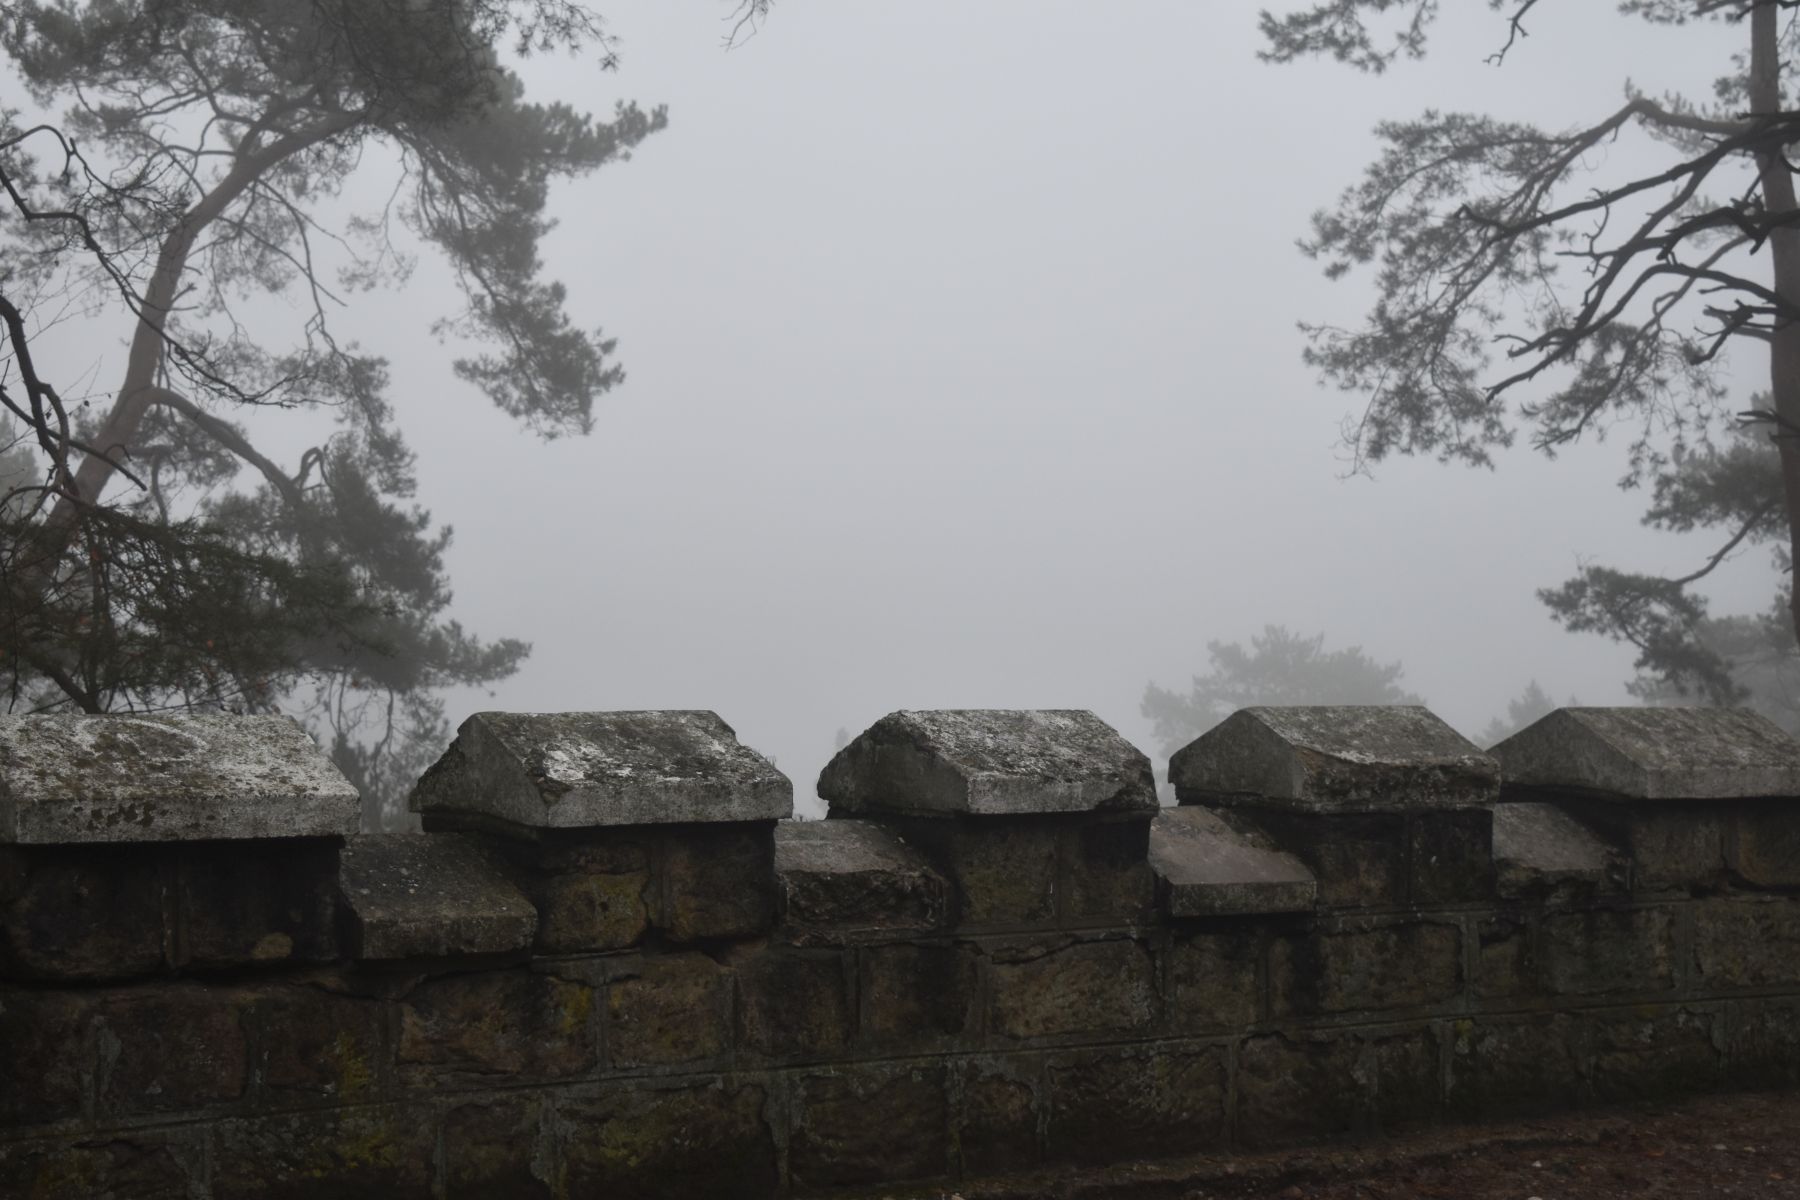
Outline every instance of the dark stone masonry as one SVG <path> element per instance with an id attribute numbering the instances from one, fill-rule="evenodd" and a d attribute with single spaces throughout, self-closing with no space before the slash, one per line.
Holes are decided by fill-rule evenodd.
<path id="1" fill-rule="evenodd" d="M 0 1197 L 752 1197 L 833 1194 L 1393 1133 L 1426 1125 L 1800 1082 L 1800 745 L 1748 712 L 1692 709 L 1561 709 L 1484 755 L 1421 707 L 1242 710 L 1174 757 L 1177 808 L 1158 809 L 1149 761 L 1089 712 L 895 712 L 845 747 L 819 779 L 830 820 L 793 823 L 791 783 L 710 712 L 477 714 L 414 791 L 424 835 L 355 836 L 358 797 L 293 723 L 277 718 L 14 717 L 0 728 Z"/>

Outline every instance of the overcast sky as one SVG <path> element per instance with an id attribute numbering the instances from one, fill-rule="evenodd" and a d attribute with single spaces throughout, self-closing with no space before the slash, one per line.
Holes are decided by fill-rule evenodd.
<path id="1" fill-rule="evenodd" d="M 727 1 L 609 0 L 601 6 L 622 45 L 616 74 L 568 60 L 532 60 L 525 74 L 532 94 L 606 111 L 621 97 L 669 105 L 672 123 L 634 157 L 558 192 L 548 257 L 577 321 L 616 334 L 628 381 L 598 404 L 592 437 L 540 444 L 454 378 L 425 324 L 451 306 L 446 275 L 427 261 L 403 296 L 364 302 L 353 331 L 394 360 L 395 395 L 420 462 L 421 500 L 454 529 L 455 615 L 482 635 L 530 638 L 535 654 L 494 696 L 457 696 L 452 711 L 710 707 L 791 775 L 804 802 L 841 726 L 853 733 L 897 707 L 1088 707 L 1154 752 L 1138 703 L 1149 679 L 1177 687 L 1205 666 L 1208 639 L 1245 640 L 1273 622 L 1406 665 L 1405 683 L 1452 724 L 1474 735 L 1534 678 L 1556 696 L 1624 703 L 1630 651 L 1558 629 L 1533 595 L 1592 559 L 1634 569 L 1690 570 L 1709 547 L 1639 530 L 1642 498 L 1616 492 L 1624 441 L 1580 447 L 1550 464 L 1522 447 L 1491 473 L 1405 460 L 1350 479 L 1337 432 L 1357 398 L 1321 389 L 1301 363 L 1297 319 L 1354 322 L 1370 298 L 1366 278 L 1328 284 L 1293 243 L 1374 152 L 1373 124 L 1435 105 L 1566 125 L 1616 107 L 1627 76 L 1648 91 L 1709 86 L 1737 30 L 1651 30 L 1596 5 L 1543 5 L 1503 69 L 1483 65 L 1505 30 L 1485 5 L 1451 5 L 1429 59 L 1372 79 L 1332 64 L 1262 65 L 1253 5 L 1183 1 L 851 4 L 782 0 L 758 36 L 726 53 Z M 1773 588 L 1762 551 L 1750 551 L 1721 584 L 1722 610 L 1764 607 Z"/>

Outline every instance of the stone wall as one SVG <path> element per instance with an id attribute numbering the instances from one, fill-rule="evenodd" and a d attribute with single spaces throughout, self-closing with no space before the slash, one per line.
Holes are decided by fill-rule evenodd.
<path id="1" fill-rule="evenodd" d="M 293 724 L 278 719 L 73 717 L 0 719 L 0 1196 L 771 1196 L 965 1179 L 1396 1131 L 1436 1123 L 1800 1080 L 1800 747 L 1751 714 L 1720 710 L 1562 709 L 1485 755 L 1421 708 L 1245 709 L 1174 758 L 1178 808 L 1158 809 L 1148 761 L 1090 713 L 909 711 L 884 718 L 845 748 L 818 781 L 832 818 L 790 823 L 791 784 L 711 713 L 478 714 L 414 792 L 425 834 L 353 837 L 358 799 Z"/>

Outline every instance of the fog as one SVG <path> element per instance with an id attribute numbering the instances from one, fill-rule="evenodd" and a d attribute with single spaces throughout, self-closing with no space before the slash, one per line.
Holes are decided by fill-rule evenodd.
<path id="1" fill-rule="evenodd" d="M 628 380 L 599 403 L 591 437 L 541 444 L 450 374 L 451 353 L 425 332 L 450 281 L 428 257 L 402 295 L 365 302 L 354 334 L 394 360 L 394 395 L 419 458 L 420 500 L 457 532 L 450 559 L 458 619 L 484 636 L 524 636 L 536 647 L 524 670 L 490 694 L 457 694 L 451 709 L 713 708 L 790 775 L 804 807 L 835 736 L 901 707 L 1087 707 L 1154 752 L 1138 703 L 1148 680 L 1179 688 L 1205 665 L 1208 639 L 1245 640 L 1271 622 L 1406 664 L 1404 685 L 1472 735 L 1534 679 L 1555 696 L 1621 704 L 1631 650 L 1556 627 L 1534 595 L 1592 559 L 1634 569 L 1686 572 L 1712 547 L 1639 529 L 1644 497 L 1618 492 L 1624 439 L 1580 445 L 1550 463 L 1522 444 L 1489 472 L 1402 459 L 1353 476 L 1338 434 L 1359 398 L 1321 389 L 1302 362 L 1296 320 L 1355 322 L 1370 299 L 1366 277 L 1328 283 L 1294 243 L 1375 151 L 1372 126 L 1433 105 L 1569 125 L 1617 106 L 1627 77 L 1646 90 L 1704 89 L 1737 41 L 1736 29 L 1654 30 L 1598 7 L 1545 6 L 1502 68 L 1482 61 L 1504 38 L 1504 19 L 1480 6 L 1450 6 L 1428 59 L 1370 78 L 1334 64 L 1263 65 L 1251 6 L 1178 2 L 829 4 L 782 0 L 758 35 L 727 52 L 728 4 L 607 0 L 622 66 L 533 58 L 523 68 L 532 93 L 606 112 L 620 98 L 670 105 L 671 125 L 635 155 L 557 193 L 548 272 L 568 284 L 572 316 L 617 337 Z M 1763 554 L 1749 551 L 1712 588 L 1722 611 L 1763 608 L 1774 586 Z"/>

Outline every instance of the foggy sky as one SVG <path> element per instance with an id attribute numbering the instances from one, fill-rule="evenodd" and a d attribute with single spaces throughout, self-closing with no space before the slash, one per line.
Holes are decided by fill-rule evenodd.
<path id="1" fill-rule="evenodd" d="M 574 320 L 617 336 L 628 380 L 598 404 L 592 437 L 541 444 L 457 380 L 424 324 L 447 307 L 448 276 L 427 257 L 403 297 L 362 301 L 355 335 L 394 360 L 395 400 L 419 458 L 420 500 L 453 527 L 454 615 L 482 635 L 528 637 L 536 652 L 494 695 L 457 694 L 451 711 L 710 707 L 792 776 L 804 804 L 840 726 L 854 733 L 896 707 L 1088 707 L 1154 753 L 1138 703 L 1147 680 L 1178 688 L 1204 666 L 1208 639 L 1245 640 L 1271 622 L 1406 664 L 1405 685 L 1473 735 L 1533 678 L 1555 697 L 1622 704 L 1631 652 L 1554 626 L 1533 594 L 1592 559 L 1631 569 L 1689 571 L 1712 547 L 1638 529 L 1644 497 L 1617 492 L 1624 438 L 1544 459 L 1521 446 L 1492 473 L 1401 459 L 1348 479 L 1338 429 L 1358 398 L 1321 389 L 1301 363 L 1297 319 L 1355 322 L 1370 297 L 1366 277 L 1329 284 L 1293 244 L 1374 152 L 1373 124 L 1433 106 L 1569 124 L 1616 107 L 1627 76 L 1648 91 L 1706 88 L 1737 40 L 1737 30 L 1651 30 L 1596 5 L 1541 6 L 1503 69 L 1482 64 L 1505 34 L 1485 5 L 1449 6 L 1430 58 L 1372 79 L 1331 64 L 1261 65 L 1253 5 L 1169 2 L 829 4 L 782 0 L 760 35 L 726 53 L 727 3 L 609 0 L 599 5 L 622 42 L 619 72 L 556 58 L 526 65 L 530 92 L 606 112 L 618 98 L 670 105 L 671 124 L 634 157 L 556 193 L 548 273 L 568 284 Z M 1773 589 L 1764 553 L 1750 550 L 1715 591 L 1721 612 L 1764 607 Z"/>

